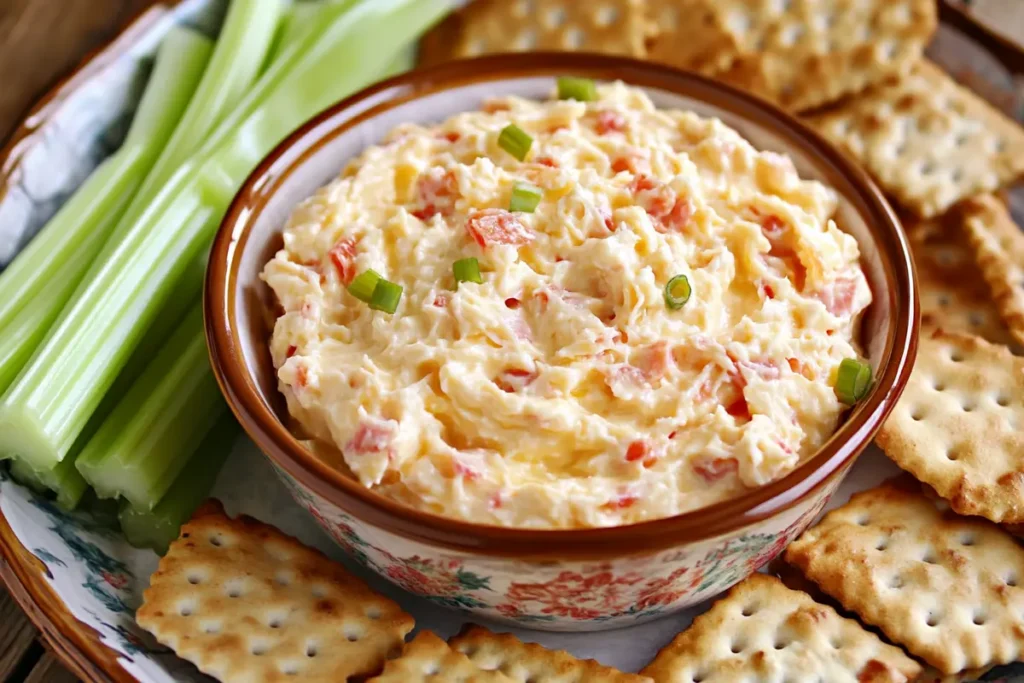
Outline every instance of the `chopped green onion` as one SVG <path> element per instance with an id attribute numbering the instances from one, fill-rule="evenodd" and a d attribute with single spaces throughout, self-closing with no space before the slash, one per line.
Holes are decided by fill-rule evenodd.
<path id="1" fill-rule="evenodd" d="M 686 275 L 677 275 L 669 280 L 665 287 L 664 291 L 666 306 L 673 310 L 681 308 L 689 299 L 691 295 L 691 287 Z"/>
<path id="2" fill-rule="evenodd" d="M 510 211 L 530 213 L 534 212 L 542 199 L 543 193 L 541 189 L 527 183 L 520 182 L 515 184 L 512 192 L 510 204 Z"/>
<path id="3" fill-rule="evenodd" d="M 375 286 L 372 297 L 369 303 L 371 309 L 383 311 L 387 313 L 392 314 L 396 311 L 403 292 L 403 287 L 384 279 L 380 279 Z"/>
<path id="4" fill-rule="evenodd" d="M 593 101 L 597 99 L 596 87 L 594 81 L 585 78 L 571 77 L 558 77 L 557 82 L 559 99 L 572 99 L 583 102 Z"/>
<path id="5" fill-rule="evenodd" d="M 458 260 L 453 263 L 453 271 L 456 282 L 470 282 L 478 284 L 483 283 L 478 260 L 474 257 L 467 258 Z"/>
<path id="6" fill-rule="evenodd" d="M 370 268 L 354 278 L 347 288 L 348 292 L 358 299 L 366 303 L 370 303 L 376 286 L 382 278 L 380 274 Z"/>
<path id="7" fill-rule="evenodd" d="M 498 145 L 504 150 L 520 161 L 524 161 L 528 154 L 532 145 L 533 138 L 518 126 L 514 124 L 509 124 L 500 132 L 498 140 Z"/>
<path id="8" fill-rule="evenodd" d="M 854 359 L 846 358 L 840 363 L 837 374 L 835 390 L 837 396 L 844 404 L 853 405 L 862 399 L 867 393 L 872 381 L 872 371 L 870 365 Z"/>

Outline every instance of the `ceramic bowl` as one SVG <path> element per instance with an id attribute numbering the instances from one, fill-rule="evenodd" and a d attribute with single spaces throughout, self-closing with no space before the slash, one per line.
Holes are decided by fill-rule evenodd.
<path id="1" fill-rule="evenodd" d="M 812 521 L 882 423 L 908 379 L 916 347 L 917 301 L 910 251 L 894 214 L 868 176 L 798 121 L 759 100 L 704 78 L 624 58 L 539 53 L 485 58 L 434 67 L 380 83 L 328 109 L 281 144 L 252 175 L 230 208 L 213 246 L 205 295 L 207 333 L 213 365 L 227 400 L 249 434 L 271 460 L 298 502 L 358 561 L 411 592 L 482 616 L 548 630 L 596 630 L 623 626 L 685 608 L 721 592 L 771 560 Z M 858 240 L 875 300 L 864 320 L 864 343 L 878 378 L 872 390 L 819 451 L 787 476 L 738 498 L 678 516 L 621 527 L 580 530 L 526 530 L 477 525 L 413 510 L 367 489 L 312 456 L 289 431 L 267 345 L 272 327 L 272 296 L 257 275 L 282 243 L 280 231 L 293 207 L 336 176 L 346 162 L 402 122 L 434 122 L 476 107 L 497 93 L 547 98 L 554 89 L 554 78 L 567 73 L 602 80 L 619 79 L 645 90 L 658 106 L 688 109 L 724 120 L 757 146 L 791 155 L 802 176 L 824 181 L 841 195 L 838 223 Z"/>

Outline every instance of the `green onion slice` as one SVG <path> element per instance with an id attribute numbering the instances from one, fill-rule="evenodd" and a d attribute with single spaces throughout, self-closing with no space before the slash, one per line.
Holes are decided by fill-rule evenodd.
<path id="1" fill-rule="evenodd" d="M 863 398 L 867 393 L 872 381 L 872 370 L 869 364 L 850 358 L 842 360 L 838 369 L 835 390 L 837 396 L 844 404 L 853 405 Z"/>
<path id="2" fill-rule="evenodd" d="M 371 309 L 383 311 L 387 313 L 392 314 L 396 311 L 403 292 L 403 287 L 394 283 L 384 279 L 380 279 L 375 286 L 369 305 Z"/>
<path id="3" fill-rule="evenodd" d="M 514 124 L 509 124 L 500 132 L 497 145 L 520 161 L 524 161 L 532 145 L 533 138 L 518 126 Z"/>
<path id="4" fill-rule="evenodd" d="M 456 282 L 469 282 L 479 284 L 483 283 L 478 260 L 474 257 L 470 257 L 455 261 L 453 264 L 453 271 Z"/>
<path id="5" fill-rule="evenodd" d="M 520 212 L 531 213 L 535 211 L 541 200 L 544 192 L 539 188 L 527 183 L 519 182 L 515 184 L 512 192 L 509 210 L 513 212 Z"/>
<path id="6" fill-rule="evenodd" d="M 358 299 L 366 303 L 370 303 L 377 284 L 382 279 L 381 275 L 372 269 L 368 269 L 354 278 L 347 288 L 348 292 Z"/>
<path id="7" fill-rule="evenodd" d="M 596 87 L 594 81 L 585 78 L 573 77 L 559 77 L 557 81 L 558 93 L 559 99 L 571 99 L 583 102 L 589 102 L 597 99 Z"/>
<path id="8" fill-rule="evenodd" d="M 682 307 L 689 299 L 691 295 L 691 287 L 687 277 L 684 275 L 677 275 L 669 280 L 664 289 L 665 300 L 667 307 L 674 310 Z"/>

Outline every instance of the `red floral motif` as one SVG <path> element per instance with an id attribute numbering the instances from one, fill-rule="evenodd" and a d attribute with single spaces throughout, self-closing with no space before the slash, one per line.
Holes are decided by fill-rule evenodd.
<path id="1" fill-rule="evenodd" d="M 703 567 L 696 567 L 688 579 L 684 578 L 690 571 L 691 567 L 683 567 L 673 571 L 670 575 L 652 580 L 645 585 L 637 599 L 636 607 L 639 611 L 657 607 L 667 607 L 679 601 L 697 589 L 703 580 L 704 572 Z"/>
<path id="2" fill-rule="evenodd" d="M 113 573 L 106 571 L 102 571 L 102 577 L 105 582 L 112 587 L 119 590 L 125 587 L 128 582 L 128 578 L 126 575 L 119 573 Z"/>
<path id="3" fill-rule="evenodd" d="M 542 604 L 541 613 L 576 619 L 592 619 L 629 608 L 634 593 L 627 588 L 643 581 L 640 575 L 632 573 L 616 577 L 609 571 L 603 570 L 589 576 L 568 571 L 564 571 L 547 583 L 526 583 L 512 582 L 505 597 L 513 604 L 500 606 L 499 611 L 506 615 L 519 608 L 517 603 L 534 602 Z"/>
<path id="4" fill-rule="evenodd" d="M 459 561 L 454 560 L 435 562 L 429 559 L 423 559 L 415 556 L 390 565 L 385 568 L 386 575 L 404 589 L 414 593 L 435 597 L 451 597 L 459 595 L 463 590 L 456 573 L 461 566 Z"/>

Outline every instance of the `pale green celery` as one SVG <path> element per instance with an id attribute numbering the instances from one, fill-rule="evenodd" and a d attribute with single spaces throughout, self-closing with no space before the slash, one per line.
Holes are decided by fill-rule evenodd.
<path id="1" fill-rule="evenodd" d="M 21 481 L 37 490 L 49 489 L 57 495 L 58 503 L 67 509 L 72 509 L 77 505 L 88 486 L 75 465 L 78 456 L 103 422 L 167 340 L 179 326 L 186 313 L 201 292 L 202 279 L 208 255 L 204 252 L 189 265 L 191 276 L 184 278 L 185 288 L 178 291 L 164 307 L 93 414 L 66 457 L 51 470 L 35 471 L 21 459 L 12 460 L 12 475 L 16 472 L 25 474 L 25 478 L 32 481 Z M 7 338 L 0 338 L 0 358 L 4 352 L 8 342 Z"/>
<path id="2" fill-rule="evenodd" d="M 330 6 L 332 21 L 310 29 L 310 40 L 289 47 L 210 137 L 197 155 L 182 166 L 168 181 L 97 273 L 77 293 L 70 307 L 0 403 L 0 452 L 11 452 L 27 459 L 38 469 L 50 468 L 64 457 L 131 353 L 164 305 L 182 286 L 187 264 L 208 246 L 215 228 L 237 190 L 254 167 L 291 130 L 333 102 L 372 82 L 404 48 L 451 8 L 448 0 L 364 0 Z"/>
<path id="3" fill-rule="evenodd" d="M 36 347 L 40 343 L 59 314 L 66 300 L 63 295 L 68 294 L 64 280 L 55 278 L 43 286 L 34 297 L 32 305 L 24 308 L 15 315 L 5 328 L 0 338 L 0 396 L 7 389 L 30 358 Z"/>
<path id="4" fill-rule="evenodd" d="M 45 305 L 57 307 L 57 313 L 67 302 L 87 271 L 136 190 L 171 135 L 200 79 L 212 49 L 212 42 L 190 29 L 174 29 L 168 35 L 158 53 L 156 65 L 126 139 L 121 148 L 99 166 L 8 267 L 0 273 L 0 329 L 35 339 L 40 330 L 19 328 L 15 318 L 31 302 L 33 308 L 44 306 L 42 291 L 46 287 Z M 55 312 L 36 311 L 30 315 L 37 325 L 49 325 L 57 317 Z M 0 355 L 1 373 L 9 372 L 7 356 Z M 54 280 L 61 280 L 60 292 L 50 287 Z"/>
<path id="5" fill-rule="evenodd" d="M 83 496 L 88 490 L 87 483 L 75 467 L 71 459 L 66 459 L 51 470 L 35 471 L 24 460 L 12 460 L 11 465 L 11 474 L 15 480 L 39 493 L 53 492 L 58 505 L 66 510 L 72 510 L 77 507 Z"/>
<path id="6" fill-rule="evenodd" d="M 272 63 L 277 60 L 288 47 L 306 39 L 310 25 L 320 21 L 321 15 L 327 3 L 321 0 L 299 0 L 291 3 L 284 9 L 275 40 L 264 67 L 264 71 L 269 68 Z"/>
<path id="7" fill-rule="evenodd" d="M 240 431 L 239 425 L 230 413 L 221 418 L 198 447 L 159 504 L 150 511 L 133 507 L 129 501 L 122 501 L 119 514 L 121 528 L 130 544 L 136 547 L 153 549 L 161 555 L 165 554 L 171 542 L 178 537 L 182 525 L 189 520 L 195 511 L 208 497 Z"/>
<path id="8" fill-rule="evenodd" d="M 279 0 L 232 0 L 222 29 L 199 85 L 166 146 L 108 240 L 100 259 L 108 257 L 119 241 L 142 214 L 173 173 L 196 151 L 208 135 L 251 87 L 268 52 L 277 28 L 282 6 Z"/>
<path id="9" fill-rule="evenodd" d="M 411 46 L 400 53 L 385 69 L 381 76 L 381 80 L 389 78 L 413 69 L 415 67 L 417 59 L 417 52 L 415 46 Z"/>
<path id="10" fill-rule="evenodd" d="M 182 323 L 102 424 L 76 460 L 77 469 L 101 498 L 123 497 L 139 510 L 151 510 L 158 504 L 201 441 L 226 410 L 208 361 L 203 330 L 203 314 L 201 302 L 197 302 Z"/>

